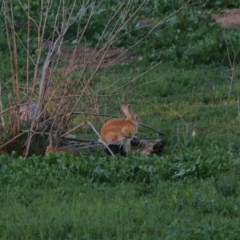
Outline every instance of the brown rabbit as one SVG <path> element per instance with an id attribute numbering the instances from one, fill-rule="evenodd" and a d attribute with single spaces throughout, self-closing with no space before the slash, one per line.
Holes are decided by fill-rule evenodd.
<path id="1" fill-rule="evenodd" d="M 102 126 L 101 131 L 101 137 L 103 141 L 107 144 L 114 143 L 118 143 L 123 141 L 124 140 L 128 139 L 132 139 L 137 131 L 139 120 L 137 116 L 132 115 L 130 106 L 128 105 L 121 105 L 122 112 L 126 115 L 126 119 L 122 118 L 115 118 L 108 121 Z"/>
<path id="2" fill-rule="evenodd" d="M 70 153 L 74 155 L 79 155 L 79 150 L 77 148 L 70 146 L 66 146 L 58 147 L 58 145 L 60 138 L 58 134 L 53 134 L 55 135 L 49 134 L 49 144 L 46 148 L 45 155 L 47 155 L 51 152 L 68 153 Z"/>

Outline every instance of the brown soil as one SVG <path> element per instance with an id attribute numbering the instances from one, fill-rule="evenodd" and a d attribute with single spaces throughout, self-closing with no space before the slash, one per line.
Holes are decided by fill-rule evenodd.
<path id="1" fill-rule="evenodd" d="M 126 49 L 122 48 L 118 48 L 102 49 L 98 50 L 91 48 L 80 47 L 75 50 L 71 48 L 65 47 L 62 50 L 60 58 L 63 61 L 67 59 L 69 60 L 73 59 L 74 61 L 74 65 L 77 67 L 83 67 L 87 66 L 89 68 L 97 68 L 98 66 L 101 68 L 107 68 L 111 66 L 112 65 L 130 62 L 135 58 L 126 54 Z"/>
<path id="2" fill-rule="evenodd" d="M 240 29 L 240 9 L 227 9 L 229 10 L 224 10 L 222 13 L 218 14 L 214 14 L 212 15 L 213 19 L 220 23 L 222 27 L 226 28 L 230 27 L 234 27 L 238 29 Z"/>
<path id="3" fill-rule="evenodd" d="M 85 67 L 90 68 L 107 68 L 113 65 L 131 62 L 137 58 L 134 56 L 130 56 L 126 48 L 120 48 L 96 49 L 88 47 L 80 47 L 76 48 L 63 45 L 60 50 L 60 56 L 57 54 L 62 65 L 67 68 L 71 64 L 70 68 L 73 69 L 81 68 Z M 52 42 L 44 41 L 40 47 L 47 48 L 51 48 Z"/>

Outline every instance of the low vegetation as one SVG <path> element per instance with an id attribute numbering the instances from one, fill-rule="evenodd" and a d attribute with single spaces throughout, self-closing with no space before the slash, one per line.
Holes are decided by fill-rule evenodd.
<path id="1" fill-rule="evenodd" d="M 32 16 L 36 23 L 43 17 L 39 12 L 39 1 L 33 1 L 29 9 L 26 1 L 4 1 L 0 18 L 0 82 L 1 86 L 0 117 L 0 144 L 13 140 L 12 143 L 1 149 L 0 160 L 0 239 L 7 239 L 238 239 L 240 232 L 237 228 L 240 214 L 239 195 L 239 170 L 240 166 L 239 145 L 239 123 L 240 119 L 239 100 L 239 30 L 234 28 L 223 29 L 211 16 L 227 8 L 238 8 L 240 5 L 227 0 L 217 1 L 167 1 L 143 1 L 145 5 L 129 3 L 125 5 L 120 1 L 104 1 L 95 3 L 94 8 L 82 8 L 81 21 L 72 23 L 66 33 L 62 47 L 63 56 L 51 55 L 52 65 L 49 90 L 40 97 L 40 89 L 41 78 L 48 54 L 48 49 L 40 48 L 39 32 L 30 23 L 28 15 Z M 45 148 L 48 144 L 47 135 L 52 129 L 66 132 L 75 128 L 88 119 L 99 132 L 103 122 L 113 116 L 121 116 L 120 103 L 131 103 L 134 112 L 140 117 L 142 123 L 152 128 L 139 126 L 137 137 L 141 138 L 162 139 L 166 144 L 161 155 L 143 156 L 137 151 L 125 157 L 118 155 L 108 156 L 98 144 L 94 151 L 90 148 L 82 148 L 79 156 L 54 152 L 44 157 Z M 16 116 L 12 115 L 11 106 L 39 100 L 46 108 L 51 117 L 56 117 L 49 125 L 40 126 L 29 121 L 16 121 Z M 47 24 L 39 24 L 44 30 L 44 38 L 54 42 L 59 34 L 58 30 L 51 35 L 54 27 L 58 28 L 62 19 L 60 14 L 55 22 L 53 16 L 58 6 L 66 7 L 61 0 L 52 3 Z M 78 127 L 73 133 L 79 138 L 91 140 L 96 143 L 98 137 L 90 127 Z M 115 13 L 120 20 L 124 11 L 129 17 L 129 24 L 124 25 L 116 36 L 113 30 L 121 23 L 113 21 L 109 23 L 106 17 Z M 75 59 L 77 68 L 68 72 L 65 68 L 70 62 L 73 49 L 77 51 L 79 62 Z M 111 49 L 108 61 L 104 54 L 99 56 L 105 61 L 89 57 L 95 49 L 99 54 L 105 47 Z M 28 157 L 25 153 L 29 138 L 34 133 L 37 138 L 32 141 Z M 119 61 L 112 48 L 127 52 Z M 71 112 L 73 117 L 65 123 L 65 117 L 57 118 L 60 110 L 63 115 Z M 16 28 L 16 45 L 9 29 L 12 25 Z M 14 19 L 7 19 L 6 8 L 14 13 Z M 29 33 L 22 26 L 29 23 Z M 13 62 L 13 56 L 17 56 L 18 64 Z M 81 52 L 84 48 L 86 54 L 84 59 Z M 80 6 L 80 1 L 75 1 L 76 6 Z M 87 26 L 82 35 L 80 30 Z M 14 139 L 19 134 L 23 134 L 20 138 Z M 8 38 L 4 38 L 5 33 L 9 33 Z M 159 137 L 158 131 L 165 133 Z M 27 46 L 26 36 L 30 38 Z M 61 100 L 63 105 L 56 106 Z M 41 5 L 45 9 L 50 5 Z"/>

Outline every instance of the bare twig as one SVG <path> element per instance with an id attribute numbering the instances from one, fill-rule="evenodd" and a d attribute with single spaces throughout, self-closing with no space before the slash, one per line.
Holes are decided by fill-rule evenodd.
<path id="1" fill-rule="evenodd" d="M 0 84 L 0 114 L 3 110 L 2 99 L 2 87 Z M 5 127 L 5 124 L 3 115 L 1 113 L 1 118 L 2 126 Z"/>
<path id="2" fill-rule="evenodd" d="M 156 132 L 160 135 L 167 135 L 165 133 L 158 130 L 154 128 L 148 126 L 142 123 L 140 123 L 138 124 L 144 127 L 152 130 Z"/>
<path id="3" fill-rule="evenodd" d="M 98 142 L 102 143 L 112 156 L 114 156 L 113 152 L 111 150 L 108 146 L 102 139 L 100 135 L 92 124 L 88 121 L 87 122 L 87 123 L 97 135 L 99 139 L 98 138 Z"/>
<path id="4" fill-rule="evenodd" d="M 12 67 L 13 90 L 14 90 L 13 102 L 8 110 L 12 110 L 13 104 L 18 110 L 22 103 L 35 103 L 37 107 L 34 112 L 30 128 L 27 130 L 28 138 L 25 157 L 29 151 L 32 138 L 41 127 L 45 127 L 44 131 L 61 130 L 65 130 L 73 116 L 79 114 L 86 115 L 110 117 L 117 117 L 104 114 L 98 114 L 99 99 L 121 94 L 121 90 L 134 83 L 142 76 L 146 74 L 161 63 L 158 63 L 132 79 L 126 82 L 119 87 L 116 87 L 117 81 L 113 81 L 108 85 L 108 89 L 100 89 L 108 93 L 101 95 L 98 89 L 94 89 L 95 85 L 92 85 L 95 79 L 131 49 L 135 47 L 154 31 L 156 28 L 174 14 L 182 9 L 189 1 L 176 11 L 160 21 L 152 27 L 147 34 L 133 44 L 127 49 L 121 49 L 121 53 L 114 53 L 108 56 L 119 38 L 123 37 L 122 33 L 126 34 L 126 26 L 133 20 L 150 0 L 144 0 L 140 2 L 131 1 L 119 3 L 109 17 L 107 23 L 99 36 L 99 40 L 95 47 L 87 57 L 83 64 L 78 64 L 78 58 L 82 57 L 79 46 L 83 45 L 84 35 L 94 14 L 97 7 L 100 6 L 101 2 L 94 0 L 81 1 L 81 5 L 80 9 L 76 8 L 80 1 L 73 0 L 68 5 L 64 0 L 60 0 L 55 12 L 55 17 L 51 25 L 51 36 L 45 31 L 49 30 L 48 17 L 52 10 L 54 0 L 47 1 L 39 0 L 39 15 L 37 20 L 29 9 L 25 5 L 21 0 L 17 0 L 17 4 L 21 7 L 21 14 L 25 14 L 27 21 L 25 22 L 27 39 L 22 39 L 16 28 L 14 16 L 14 0 L 3 0 L 3 6 L 7 37 Z M 63 47 L 65 36 L 69 27 L 76 23 L 76 33 L 74 39 L 75 45 L 72 49 L 68 59 L 63 58 L 64 50 L 68 49 Z M 19 80 L 19 73 L 20 69 L 18 65 L 19 56 L 18 52 L 19 45 L 25 52 L 27 58 L 25 64 L 21 70 L 26 69 L 26 85 L 22 84 L 23 79 Z M 38 47 L 32 57 L 30 39 L 32 39 L 32 27 L 37 33 L 36 41 Z M 64 133 L 61 137 L 65 136 L 83 126 L 87 122 L 84 122 Z M 60 73 L 59 63 L 64 64 L 68 64 L 67 71 Z M 17 114 L 15 124 L 16 128 L 16 135 L 19 131 L 20 122 Z M 42 121 L 41 116 L 50 109 L 49 118 Z M 87 123 L 98 136 L 101 142 L 101 138 L 92 124 L 88 121 Z M 106 62 L 111 62 L 104 70 L 100 71 L 102 64 Z M 157 132 L 164 136 L 165 134 L 144 124 L 141 125 Z M 51 77 L 47 77 L 50 61 L 52 62 L 51 69 Z M 44 49 L 45 38 L 48 34 L 48 47 Z M 3 123 L 3 115 L 7 110 L 0 109 Z M 21 92 L 22 86 L 26 88 L 24 94 Z M 84 17 L 85 24 L 82 28 L 82 18 Z M 112 153 L 108 146 L 102 142 L 103 145 Z M 88 71 L 93 62 L 95 67 Z M 29 70 L 34 65 L 34 72 Z M 28 6 L 31 1 L 27 0 Z M 124 94 L 128 93 L 127 89 Z M 85 110 L 82 112 L 77 110 Z"/>
<path id="5" fill-rule="evenodd" d="M 85 122 L 84 122 L 73 128 L 66 132 L 60 136 L 61 138 L 69 134 L 74 131 L 75 131 L 83 126 L 87 124 L 86 120 Z"/>

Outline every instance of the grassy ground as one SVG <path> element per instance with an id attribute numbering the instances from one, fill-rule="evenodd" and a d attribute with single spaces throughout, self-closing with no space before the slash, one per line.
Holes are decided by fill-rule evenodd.
<path id="1" fill-rule="evenodd" d="M 0 239 L 80 239 L 84 240 L 107 239 L 181 239 L 239 239 L 240 233 L 239 227 L 240 207 L 239 170 L 240 166 L 239 147 L 240 122 L 239 85 L 240 74 L 238 65 L 239 33 L 234 30 L 222 30 L 203 17 L 204 8 L 229 7 L 226 1 L 211 3 L 207 2 L 196 11 L 190 8 L 181 12 L 162 28 L 156 29 L 153 35 L 145 39 L 141 49 L 137 48 L 133 51 L 144 60 L 115 67 L 109 70 L 99 70 L 97 76 L 91 83 L 88 94 L 81 98 L 83 106 L 97 103 L 99 113 L 121 116 L 120 103 L 131 103 L 134 112 L 140 117 L 142 123 L 166 133 L 164 140 L 167 144 L 161 156 L 142 157 L 137 153 L 125 158 L 120 156 L 110 157 L 101 152 L 82 153 L 80 157 L 66 156 L 55 154 L 43 157 L 35 156 L 25 159 L 14 154 L 10 155 L 0 154 Z M 7 55 L 0 52 L 2 84 L 4 88 L 1 96 L 4 107 L 10 103 L 8 87 L 15 77 L 11 77 Z M 153 14 L 153 21 L 158 20 L 162 12 L 166 13 L 175 7 L 176 1 L 165 1 L 161 4 L 151 0 L 150 5 L 143 9 L 143 16 L 149 17 Z M 99 131 L 106 118 L 78 115 L 71 123 L 73 128 L 88 118 Z M 85 128 L 77 130 L 76 134 L 81 138 L 98 139 L 92 130 Z M 159 138 L 156 132 L 140 126 L 137 136 L 144 137 Z M 20 83 L 25 83 L 25 71 L 23 55 L 19 52 Z M 105 26 L 105 14 L 98 14 L 92 20 L 97 31 L 98 22 Z M 135 35 L 126 29 L 130 36 L 122 43 L 134 44 L 142 35 Z M 95 30 L 89 29 L 90 42 L 94 45 Z M 148 72 L 153 63 L 157 59 L 163 62 Z M 12 123 L 8 121 L 11 126 L 1 141 L 5 141 L 12 130 Z M 226 63 L 228 58 L 236 65 L 230 68 Z M 75 40 L 76 34 L 74 27 L 71 32 Z M 1 43 L 4 48 L 8 48 L 7 43 Z M 72 79 L 80 75 L 77 71 Z M 7 30 L 4 26 L 3 37 Z M 153 2 L 157 8 L 153 11 Z M 79 106 L 79 111 L 86 111 Z M 30 39 L 24 35 L 23 40 Z M 89 78 L 90 73 L 83 77 Z"/>
<path id="2" fill-rule="evenodd" d="M 130 81 L 142 73 L 150 67 L 139 63 L 109 71 L 94 82 L 94 86 L 97 90 L 99 95 L 98 99 L 101 113 L 104 113 L 123 116 L 120 110 L 120 103 L 131 103 L 134 112 L 138 115 L 143 123 L 156 129 L 159 129 L 167 134 L 166 138 L 172 146 L 187 146 L 191 141 L 194 134 L 196 138 L 203 137 L 213 141 L 217 141 L 230 146 L 238 144 L 239 126 L 239 85 L 238 81 L 239 75 L 237 68 L 231 71 L 227 66 L 207 65 L 200 65 L 188 67 L 175 67 L 170 64 L 161 64 L 145 75 L 133 81 Z M 139 129 L 139 136 L 144 133 L 149 137 L 157 137 L 156 132 L 150 130 L 140 126 Z M 100 130 L 101 124 L 106 118 L 100 121 L 97 118 L 94 123 Z"/>
<path id="3" fill-rule="evenodd" d="M 118 102 L 127 102 L 132 104 L 134 112 L 139 115 L 143 123 L 167 133 L 165 139 L 168 144 L 162 156 L 158 157 L 142 159 L 137 156 L 125 160 L 108 158 L 102 162 L 90 164 L 91 157 L 84 160 L 65 158 L 65 163 L 61 166 L 61 160 L 46 158 L 35 158 L 36 164 L 25 165 L 18 160 L 8 163 L 17 157 L 11 157 L 1 165 L 0 239 L 7 239 L 237 239 L 240 233 L 238 228 L 240 212 L 238 178 L 232 179 L 234 168 L 238 167 L 239 117 L 238 72 L 235 73 L 235 78 L 231 79 L 232 73 L 227 67 L 209 66 L 197 66 L 190 68 L 180 68 L 165 64 L 160 65 L 151 72 L 140 78 L 135 82 L 127 83 L 147 68 L 137 64 L 115 69 L 100 77 L 94 86 L 99 92 L 101 105 L 101 112 L 121 115 Z M 156 133 L 140 126 L 138 133 L 157 138 Z M 110 103 L 106 98 L 118 86 L 118 94 L 113 97 Z M 102 125 L 97 119 L 92 119 L 98 128 Z M 94 137 L 91 131 L 81 130 L 86 134 Z M 137 166 L 146 170 L 134 172 Z M 121 79 L 112 86 L 113 79 Z M 78 171 L 73 176 L 69 171 Z M 128 180 L 132 170 L 132 181 Z M 105 86 L 101 84 L 105 78 Z M 102 155 L 97 158 L 106 158 Z"/>
<path id="4" fill-rule="evenodd" d="M 47 164 L 45 158 L 35 158 L 36 164 L 23 166 L 16 161 L 6 167 L 2 163 L 2 170 L 0 233 L 1 239 L 237 239 L 240 233 L 237 227 L 240 214 L 238 176 L 233 174 L 239 160 L 237 151 L 239 128 L 238 90 L 239 86 L 236 78 L 234 82 L 229 81 L 231 73 L 227 68 L 206 66 L 199 66 L 189 69 L 182 69 L 167 65 L 161 65 L 150 73 L 139 79 L 137 83 L 127 85 L 118 97 L 132 104 L 134 110 L 140 117 L 144 123 L 167 133 L 166 140 L 168 144 L 162 156 L 140 160 L 135 155 L 136 160 L 108 159 L 100 164 L 100 169 L 95 165 L 86 161 L 65 159 L 65 165 L 61 165 L 59 160 L 55 160 L 50 157 L 47 161 L 55 161 L 54 166 Z M 135 179 L 130 182 L 127 177 L 121 177 L 121 170 L 126 170 L 131 161 L 138 161 L 127 170 L 134 169 L 138 166 L 146 168 L 151 177 L 148 183 L 144 182 L 147 175 L 136 173 Z M 118 115 L 119 109 L 114 100 L 106 110 Z M 110 175 L 97 180 L 94 174 L 107 170 Z M 139 131 L 155 138 L 156 133 L 140 127 Z M 69 170 L 72 163 L 78 170 L 77 175 L 69 175 Z M 160 169 L 159 174 L 166 177 L 158 177 L 156 172 L 151 173 L 151 165 Z M 131 78 L 142 70 L 135 67 L 135 71 L 125 74 Z M 113 71 L 107 75 L 109 79 L 117 78 Z M 215 143 L 220 148 L 220 152 L 213 147 Z M 3 177 L 9 173 L 13 174 L 7 179 Z M 85 175 L 85 180 L 75 181 Z M 113 181 L 114 176 L 121 180 Z M 224 167 L 229 161 L 231 166 Z M 149 83 L 149 79 L 153 79 L 154 83 Z M 80 166 L 87 171 L 79 170 Z M 194 130 L 196 135 L 192 136 Z M 115 101 L 119 101 L 116 96 Z M 196 170 L 197 165 L 200 170 Z"/>
<path id="5" fill-rule="evenodd" d="M 66 183 L 54 189 L 49 188 L 35 189 L 13 187 L 12 189 L 6 188 L 1 189 L 1 208 L 0 232 L 1 239 L 237 239 L 240 233 L 238 228 L 240 211 L 239 198 L 230 197 L 226 198 L 218 194 L 211 179 L 207 180 L 169 182 L 164 181 L 156 185 L 134 184 L 120 184 L 114 187 L 101 185 L 70 185 Z"/>

